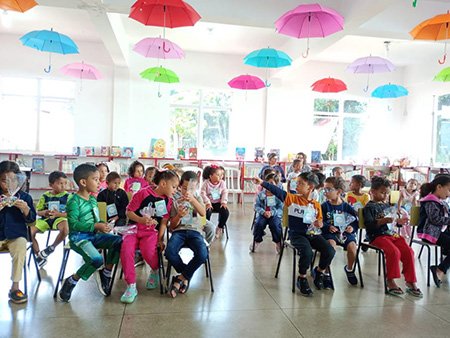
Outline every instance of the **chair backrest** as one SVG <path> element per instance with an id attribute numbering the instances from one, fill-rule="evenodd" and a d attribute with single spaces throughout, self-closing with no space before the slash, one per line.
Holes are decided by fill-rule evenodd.
<path id="1" fill-rule="evenodd" d="M 241 176 L 240 170 L 236 168 L 226 167 L 224 168 L 226 173 L 224 173 L 226 185 L 229 191 L 237 190 L 241 190 L 241 184 L 240 180 Z"/>
<path id="2" fill-rule="evenodd" d="M 363 212 L 363 208 L 359 208 L 361 209 L 358 209 L 358 221 L 359 229 L 365 229 L 364 218 Z"/>
<path id="3" fill-rule="evenodd" d="M 132 192 L 126 192 L 128 197 L 128 200 L 131 201 L 133 194 Z"/>
<path id="4" fill-rule="evenodd" d="M 98 202 L 99 216 L 101 221 L 106 222 L 107 222 L 107 206 L 106 202 Z"/>
<path id="5" fill-rule="evenodd" d="M 389 202 L 391 205 L 396 205 L 398 203 L 400 196 L 400 191 L 396 190 L 392 190 L 390 193 Z"/>
<path id="6" fill-rule="evenodd" d="M 288 207 L 285 205 L 283 205 L 283 210 L 282 219 L 281 221 L 282 227 L 288 227 L 289 223 L 288 222 Z"/>
<path id="7" fill-rule="evenodd" d="M 410 211 L 410 220 L 409 224 L 414 227 L 419 225 L 420 219 L 420 207 L 418 206 L 413 206 Z"/>

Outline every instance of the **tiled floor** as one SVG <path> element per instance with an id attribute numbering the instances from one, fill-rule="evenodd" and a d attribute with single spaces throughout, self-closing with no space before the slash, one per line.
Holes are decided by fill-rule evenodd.
<path id="1" fill-rule="evenodd" d="M 138 268 L 139 281 L 138 285 L 139 295 L 135 303 L 130 305 L 122 305 L 119 300 L 124 288 L 124 282 L 117 279 L 111 296 L 106 298 L 100 295 L 93 280 L 79 283 L 74 292 L 70 303 L 66 304 L 54 301 L 52 297 L 53 287 L 58 271 L 61 258 L 61 247 L 49 258 L 49 263 L 42 272 L 43 280 L 38 286 L 34 270 L 30 271 L 29 300 L 25 306 L 8 303 L 9 273 L 10 269 L 9 256 L 0 254 L 0 337 L 68 337 L 222 337 L 381 337 L 385 336 L 406 337 L 448 337 L 450 333 L 450 293 L 447 281 L 439 290 L 434 286 L 426 288 L 425 257 L 416 263 L 420 287 L 424 292 L 424 299 L 418 300 L 407 296 L 403 299 L 384 295 L 382 279 L 377 276 L 375 253 L 364 253 L 363 270 L 366 284 L 364 289 L 348 286 L 343 271 L 344 253 L 339 249 L 333 264 L 333 273 L 336 287 L 336 291 L 315 291 L 313 298 L 307 298 L 291 293 L 291 254 L 287 252 L 283 259 L 279 279 L 274 278 L 277 257 L 274 246 L 268 237 L 256 253 L 250 254 L 248 248 L 251 239 L 250 224 L 253 214 L 249 206 L 244 210 L 234 206 L 229 224 L 230 240 L 215 241 L 211 249 L 211 255 L 215 292 L 211 293 L 204 269 L 197 271 L 188 293 L 174 299 L 160 295 L 158 290 L 148 291 L 144 288 L 146 273 L 143 268 Z M 67 275 L 79 265 L 79 257 L 72 252 L 69 260 Z"/>

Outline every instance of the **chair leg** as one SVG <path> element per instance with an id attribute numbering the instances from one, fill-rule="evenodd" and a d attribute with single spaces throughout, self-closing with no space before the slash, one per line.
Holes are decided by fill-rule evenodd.
<path id="1" fill-rule="evenodd" d="M 27 266 L 28 265 L 24 264 L 24 269 L 23 267 L 24 271 L 23 270 L 24 278 L 24 294 L 26 295 L 28 294 L 27 290 L 28 292 L 27 274 Z"/>
<path id="2" fill-rule="evenodd" d="M 56 299 L 60 283 L 62 283 L 64 276 L 65 271 L 70 251 L 70 249 L 66 248 L 64 248 L 63 252 L 63 256 L 61 265 L 59 273 L 55 287 L 53 297 L 54 298 Z"/>
<path id="3" fill-rule="evenodd" d="M 386 276 L 387 278 L 386 265 L 384 252 L 380 251 L 380 255 L 382 258 L 383 271 L 385 294 L 389 293 L 388 292 L 387 281 Z"/>
<path id="4" fill-rule="evenodd" d="M 213 278 L 212 276 L 211 265 L 209 256 L 208 255 L 207 261 L 205 263 L 207 266 L 207 270 L 209 270 L 209 274 L 210 284 L 211 292 L 214 292 Z"/>
<path id="5" fill-rule="evenodd" d="M 430 287 L 430 277 L 431 271 L 430 273 L 431 259 L 431 250 L 430 246 L 425 246 L 427 247 L 428 255 L 427 259 L 428 265 L 427 264 L 428 269 L 427 270 L 427 287 Z M 422 248 L 424 247 L 423 245 Z"/>
<path id="6" fill-rule="evenodd" d="M 310 265 L 311 272 L 314 268 L 314 263 L 317 257 L 317 255 L 318 251 L 316 249 L 315 251 L 311 262 L 311 267 Z"/>
<path id="7" fill-rule="evenodd" d="M 419 252 L 418 259 L 420 260 L 424 247 L 423 244 Z"/>
<path id="8" fill-rule="evenodd" d="M 356 268 L 358 269 L 359 278 L 360 280 L 360 285 L 362 289 L 364 286 L 363 278 L 362 273 L 359 257 L 359 255 L 361 247 L 359 246 L 358 246 L 355 263 L 353 271 L 355 272 Z"/>
<path id="9" fill-rule="evenodd" d="M 160 283 L 160 294 L 164 294 L 164 286 L 163 284 L 165 280 L 165 273 L 164 269 L 163 258 L 162 254 L 160 250 L 158 250 L 158 256 L 159 266 L 158 270 Z"/>
<path id="10" fill-rule="evenodd" d="M 379 251 L 377 252 L 378 256 L 378 276 L 382 275 L 381 274 L 381 251 Z"/>
<path id="11" fill-rule="evenodd" d="M 229 239 L 228 228 L 226 224 L 224 227 L 226 235 L 226 239 L 228 240 Z"/>
<path id="12" fill-rule="evenodd" d="M 49 245 L 50 238 L 51 236 L 51 231 L 53 230 L 48 230 L 48 234 L 46 242 L 46 247 L 50 246 Z"/>
<path id="13" fill-rule="evenodd" d="M 281 248 L 278 261 L 275 275 L 275 278 L 278 278 L 279 271 L 281 262 L 283 255 L 285 247 L 284 243 L 281 247 Z"/>
<path id="14" fill-rule="evenodd" d="M 166 288 L 165 292 L 166 294 L 169 290 L 170 283 L 171 267 L 172 267 L 170 263 L 171 262 L 168 262 L 166 270 Z"/>
<path id="15" fill-rule="evenodd" d="M 204 264 L 205 268 L 205 272 L 206 278 L 209 278 L 209 273 L 207 264 Z"/>
<path id="16" fill-rule="evenodd" d="M 114 265 L 111 278 L 111 283 L 107 294 L 108 296 L 111 295 L 111 292 L 114 284 L 115 278 L 117 271 L 119 263 L 118 261 L 118 263 Z"/>
<path id="17" fill-rule="evenodd" d="M 33 257 L 33 259 L 37 275 L 39 283 L 40 281 L 41 283 L 41 277 L 39 267 L 37 263 L 36 257 L 34 252 L 32 248 L 32 247 L 30 248 L 31 254 Z"/>
<path id="18" fill-rule="evenodd" d="M 438 246 L 435 246 L 435 265 L 438 265 Z"/>
<path id="19" fill-rule="evenodd" d="M 292 282 L 292 293 L 295 293 L 295 280 L 296 264 L 296 249 L 294 249 L 293 252 L 293 261 Z"/>

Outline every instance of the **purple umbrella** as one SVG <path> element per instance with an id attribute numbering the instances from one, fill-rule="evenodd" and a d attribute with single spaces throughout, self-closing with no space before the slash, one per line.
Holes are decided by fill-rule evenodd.
<path id="1" fill-rule="evenodd" d="M 304 57 L 307 57 L 309 52 L 309 38 L 314 37 L 325 37 L 343 29 L 344 19 L 339 13 L 332 9 L 316 4 L 302 4 L 282 15 L 275 23 L 278 33 L 298 38 L 307 38 L 307 51 Z"/>
<path id="2" fill-rule="evenodd" d="M 144 38 L 135 45 L 133 49 L 136 53 L 140 54 L 147 58 L 170 59 L 179 59 L 184 58 L 184 51 L 176 44 L 167 39 L 159 38 Z"/>
<path id="3" fill-rule="evenodd" d="M 360 73 L 368 74 L 367 85 L 364 91 L 367 92 L 369 88 L 369 80 L 370 74 L 376 73 L 391 72 L 395 70 L 395 66 L 388 60 L 381 57 L 373 56 L 368 56 L 366 57 L 360 58 L 356 60 L 349 65 L 346 70 L 350 72 L 357 73 L 362 74 Z"/>
<path id="4" fill-rule="evenodd" d="M 245 90 L 255 90 L 260 89 L 266 87 L 265 83 L 258 77 L 249 75 L 241 75 L 234 78 L 228 82 L 228 85 L 232 88 L 240 89 Z"/>

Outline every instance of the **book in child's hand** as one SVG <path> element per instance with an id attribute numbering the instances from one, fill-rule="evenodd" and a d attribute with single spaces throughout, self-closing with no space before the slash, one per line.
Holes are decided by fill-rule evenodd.
<path id="1" fill-rule="evenodd" d="M 121 147 L 116 146 L 112 146 L 111 149 L 111 156 L 116 157 L 120 157 L 121 155 Z"/>
<path id="2" fill-rule="evenodd" d="M 33 172 L 39 173 L 43 173 L 44 171 L 44 158 L 33 158 L 32 161 L 32 168 Z"/>

